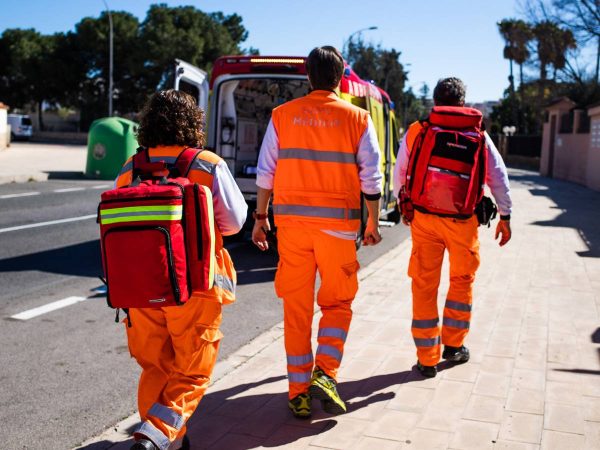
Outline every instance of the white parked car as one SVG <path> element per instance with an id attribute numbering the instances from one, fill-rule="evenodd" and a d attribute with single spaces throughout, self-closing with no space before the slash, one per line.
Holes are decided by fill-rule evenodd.
<path id="1" fill-rule="evenodd" d="M 12 140 L 20 139 L 24 139 L 28 140 L 32 135 L 32 123 L 30 118 L 28 115 L 14 114 L 8 114 L 8 123 L 11 127 L 11 136 Z"/>

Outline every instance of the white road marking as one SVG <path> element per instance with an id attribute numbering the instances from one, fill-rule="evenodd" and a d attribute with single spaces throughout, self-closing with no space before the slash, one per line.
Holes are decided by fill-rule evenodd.
<path id="1" fill-rule="evenodd" d="M 99 185 L 91 187 L 90 189 L 108 189 L 112 187 L 112 185 L 108 184 L 106 185 Z"/>
<path id="2" fill-rule="evenodd" d="M 0 233 L 2 233 L 26 229 L 46 226 L 64 223 L 86 220 L 97 217 L 96 213 L 95 214 L 88 215 L 57 220 L 44 222 L 35 223 L 13 227 L 3 228 L 0 229 Z"/>
<path id="3" fill-rule="evenodd" d="M 53 311 L 78 303 L 89 299 L 86 297 L 73 296 L 60 300 L 35 308 L 25 311 L 15 315 L 11 316 L 12 319 L 19 320 L 27 320 L 47 313 Z"/>
<path id="4" fill-rule="evenodd" d="M 84 187 L 76 187 L 74 188 L 69 188 L 57 189 L 52 192 L 59 193 L 70 192 L 86 190 L 85 189 Z"/>
<path id="5" fill-rule="evenodd" d="M 21 197 L 31 196 L 40 195 L 40 192 L 25 192 L 27 193 L 10 194 L 0 195 L 0 199 L 14 198 Z"/>

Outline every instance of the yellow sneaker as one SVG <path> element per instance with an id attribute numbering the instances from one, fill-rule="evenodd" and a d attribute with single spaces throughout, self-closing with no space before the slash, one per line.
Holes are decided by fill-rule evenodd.
<path id="1" fill-rule="evenodd" d="M 320 368 L 316 367 L 313 373 L 309 389 L 311 397 L 321 400 L 322 407 L 325 412 L 332 414 L 344 414 L 347 410 L 346 405 L 337 392 L 336 381 L 323 372 Z"/>
<path id="2" fill-rule="evenodd" d="M 303 393 L 295 397 L 288 402 L 288 406 L 294 416 L 297 418 L 305 419 L 311 417 L 311 398 L 309 394 Z"/>

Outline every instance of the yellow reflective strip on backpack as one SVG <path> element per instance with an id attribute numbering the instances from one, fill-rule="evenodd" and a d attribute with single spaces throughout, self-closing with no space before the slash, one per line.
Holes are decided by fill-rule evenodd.
<path id="1" fill-rule="evenodd" d="M 209 284 L 208 289 L 212 289 L 214 282 L 216 266 L 215 243 L 216 238 L 215 234 L 214 217 L 213 203 L 212 198 L 212 193 L 208 187 L 203 185 L 199 186 L 205 191 L 207 199 L 208 218 L 209 222 L 210 238 L 210 251 L 209 274 Z"/>
<path id="2" fill-rule="evenodd" d="M 101 216 L 106 215 L 132 212 L 155 211 L 182 211 L 183 207 L 182 205 L 147 205 L 145 206 L 121 207 L 119 208 L 103 209 L 99 212 Z"/>
<path id="3" fill-rule="evenodd" d="M 115 223 L 133 222 L 156 221 L 176 221 L 181 220 L 183 214 L 179 213 L 180 214 L 158 215 L 146 215 L 128 216 L 124 216 L 105 218 L 101 218 L 101 224 L 104 225 Z"/>

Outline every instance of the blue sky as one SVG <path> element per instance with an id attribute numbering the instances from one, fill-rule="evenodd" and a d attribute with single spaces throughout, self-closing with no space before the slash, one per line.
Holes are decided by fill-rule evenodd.
<path id="1" fill-rule="evenodd" d="M 472 102 L 499 99 L 508 83 L 508 62 L 502 58 L 503 43 L 497 31 L 496 23 L 502 19 L 519 15 L 518 0 L 477 1 L 473 0 L 362 0 L 328 1 L 318 0 L 247 0 L 163 1 L 171 6 L 192 5 L 206 12 L 221 11 L 227 14 L 236 12 L 242 16 L 250 35 L 244 45 L 257 48 L 265 55 L 306 55 L 313 47 L 321 45 L 334 45 L 340 48 L 349 35 L 358 30 L 376 25 L 378 29 L 361 33 L 365 40 L 401 51 L 401 63 L 409 64 L 409 83 L 416 91 L 426 82 L 432 89 L 438 79 L 447 76 L 459 76 L 467 85 L 467 100 Z M 82 17 L 99 15 L 104 8 L 103 0 L 37 0 L 17 1 L 3 2 L 0 18 L 0 32 L 7 28 L 34 28 L 44 33 L 71 30 Z M 161 1 L 135 0 L 107 0 L 111 9 L 129 11 L 143 20 L 149 5 Z"/>

